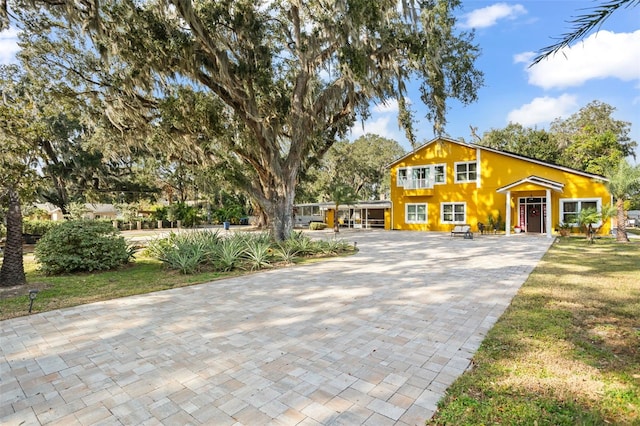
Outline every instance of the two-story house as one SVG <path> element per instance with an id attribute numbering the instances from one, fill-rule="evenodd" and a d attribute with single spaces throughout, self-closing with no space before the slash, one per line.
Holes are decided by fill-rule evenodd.
<path id="1" fill-rule="evenodd" d="M 436 138 L 399 159 L 390 165 L 391 181 L 391 208 L 388 218 L 388 228 L 400 230 L 433 231 L 449 231 L 457 224 L 470 224 L 475 233 L 480 223 L 485 225 L 500 218 L 507 235 L 521 230 L 528 233 L 545 234 L 550 237 L 560 223 L 569 223 L 577 226 L 576 217 L 580 210 L 593 207 L 600 211 L 604 205 L 611 203 L 611 196 L 606 187 L 604 177 L 489 148 L 444 138 Z M 597 224 L 603 233 L 608 233 L 610 227 L 609 223 Z"/>

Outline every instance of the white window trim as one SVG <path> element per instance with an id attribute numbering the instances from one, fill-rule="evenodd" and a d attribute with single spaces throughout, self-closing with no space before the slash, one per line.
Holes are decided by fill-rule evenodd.
<path id="1" fill-rule="evenodd" d="M 438 164 L 433 164 L 433 185 L 445 185 L 447 182 L 447 164 L 445 163 L 440 163 Z M 437 182 L 435 179 L 436 173 L 435 168 L 440 166 L 443 167 L 444 178 L 444 182 Z"/>
<path id="2" fill-rule="evenodd" d="M 409 224 L 414 223 L 423 224 L 428 223 L 428 204 L 426 203 L 407 203 L 405 206 L 405 223 Z M 424 206 L 425 208 L 425 220 L 423 221 L 418 220 L 410 221 L 408 218 L 408 212 L 409 206 Z M 417 215 L 417 209 L 416 211 L 416 217 Z"/>
<path id="3" fill-rule="evenodd" d="M 454 183 L 477 183 L 479 172 L 478 162 L 474 160 L 472 161 L 468 161 L 454 162 Z M 475 164 L 476 166 L 476 179 L 458 180 L 457 165 L 461 165 L 459 164 Z M 467 179 L 468 177 L 469 172 L 467 166 Z"/>
<path id="4" fill-rule="evenodd" d="M 400 171 L 403 170 L 407 173 L 405 173 L 405 180 L 407 175 L 409 175 L 409 168 L 407 167 L 401 167 L 397 169 L 396 176 L 396 186 L 399 187 L 404 187 L 404 180 L 401 180 L 400 175 Z"/>
<path id="5" fill-rule="evenodd" d="M 564 217 L 564 202 L 575 202 L 580 203 L 578 213 L 582 210 L 582 202 L 596 202 L 596 208 L 598 212 L 602 212 L 602 198 L 560 198 L 559 201 L 559 221 L 562 222 Z M 593 225 L 596 227 L 602 226 L 602 219 Z M 577 221 L 570 224 L 573 226 L 578 226 Z"/>
<path id="6" fill-rule="evenodd" d="M 446 182 L 446 164 L 426 164 L 403 167 L 398 167 L 396 174 L 396 186 L 405 188 L 405 182 L 409 180 L 413 181 L 412 172 L 415 169 L 429 169 L 428 176 L 427 186 L 423 187 L 415 188 L 407 188 L 410 189 L 431 189 L 436 184 L 442 184 L 440 183 L 435 183 L 435 166 L 444 166 L 445 178 L 445 184 Z M 406 179 L 401 181 L 400 177 L 400 170 L 406 170 Z"/>
<path id="7" fill-rule="evenodd" d="M 441 224 L 467 224 L 467 202 L 440 202 L 440 220 Z M 453 213 L 454 217 L 454 221 L 446 221 L 444 218 L 444 205 L 453 205 L 451 206 L 459 205 L 464 205 L 464 217 L 462 221 L 455 221 L 455 206 Z"/>

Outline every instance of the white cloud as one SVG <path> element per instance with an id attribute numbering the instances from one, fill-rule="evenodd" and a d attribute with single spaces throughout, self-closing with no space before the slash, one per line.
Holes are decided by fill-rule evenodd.
<path id="1" fill-rule="evenodd" d="M 368 133 L 378 135 L 387 138 L 393 138 L 397 136 L 394 133 L 390 128 L 390 116 L 382 116 L 373 120 L 369 120 L 364 123 L 358 122 L 351 128 L 351 138 L 355 139 Z"/>
<path id="2" fill-rule="evenodd" d="M 616 78 L 625 81 L 640 80 L 640 29 L 632 33 L 615 33 L 608 31 L 600 31 L 588 37 L 584 41 L 569 48 L 565 48 L 553 56 L 527 69 L 529 83 L 546 89 L 572 87 L 579 86 L 592 79 Z"/>
<path id="3" fill-rule="evenodd" d="M 526 127 L 549 122 L 558 117 L 567 116 L 576 109 L 578 105 L 576 96 L 567 94 L 563 94 L 557 98 L 549 97 L 540 97 L 533 99 L 530 103 L 526 104 L 515 110 L 509 112 L 508 117 L 509 122 L 519 123 Z"/>
<path id="4" fill-rule="evenodd" d="M 18 30 L 11 28 L 0 33 L 0 64 L 8 64 L 16 62 L 15 55 L 20 49 L 17 44 Z"/>
<path id="5" fill-rule="evenodd" d="M 514 63 L 524 63 L 528 65 L 531 63 L 536 54 L 535 52 L 524 52 L 514 55 L 514 58 L 513 56 Z"/>
<path id="6" fill-rule="evenodd" d="M 496 4 L 475 10 L 469 13 L 464 15 L 465 20 L 461 25 L 468 28 L 486 28 L 495 25 L 499 19 L 513 19 L 528 12 L 522 5 L 518 4 L 511 5 L 506 3 L 496 3 Z"/>
<path id="7" fill-rule="evenodd" d="M 373 111 L 379 113 L 397 113 L 399 110 L 398 101 L 395 99 L 390 99 L 382 103 L 378 104 L 374 106 Z"/>

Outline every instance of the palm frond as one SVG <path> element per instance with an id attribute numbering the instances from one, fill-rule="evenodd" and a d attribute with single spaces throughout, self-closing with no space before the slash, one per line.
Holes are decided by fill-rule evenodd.
<path id="1" fill-rule="evenodd" d="M 640 5 L 640 0 L 610 0 L 593 8 L 587 9 L 589 12 L 578 16 L 569 22 L 573 25 L 573 29 L 561 36 L 558 42 L 546 47 L 542 48 L 534 59 L 530 66 L 532 66 L 549 57 L 557 53 L 564 48 L 569 46 L 576 41 L 583 38 L 596 27 L 599 28 L 614 12 L 623 7 L 628 8 Z"/>

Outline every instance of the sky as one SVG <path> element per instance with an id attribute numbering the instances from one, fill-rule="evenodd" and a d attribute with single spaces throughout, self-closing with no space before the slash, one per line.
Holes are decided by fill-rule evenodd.
<path id="1" fill-rule="evenodd" d="M 532 67 L 528 67 L 537 51 L 555 42 L 557 38 L 571 29 L 570 20 L 602 2 L 579 0 L 548 0 L 506 1 L 462 0 L 462 9 L 458 9 L 457 16 L 460 29 L 475 31 L 475 42 L 482 52 L 475 66 L 484 73 L 485 85 L 478 91 L 478 100 L 469 106 L 450 99 L 445 132 L 448 137 L 472 140 L 470 126 L 476 127 L 478 136 L 489 130 L 503 128 L 510 122 L 519 123 L 526 127 L 546 129 L 555 118 L 567 118 L 595 99 L 615 107 L 614 118 L 632 123 L 630 137 L 640 144 L 640 6 L 617 11 L 595 31 L 571 47 Z M 397 103 L 373 106 L 371 117 L 365 123 L 359 122 L 351 130 L 351 139 L 370 133 L 397 140 L 409 151 L 410 145 L 397 123 Z M 426 142 L 434 137 L 432 124 L 425 119 L 426 110 L 421 103 L 418 91 L 409 91 L 408 101 L 416 112 L 416 130 L 418 143 Z M 15 61 L 17 34 L 14 29 L 0 33 L 0 65 Z M 636 163 L 640 163 L 640 146 L 636 151 Z"/>
<path id="2" fill-rule="evenodd" d="M 570 19 L 586 12 L 585 8 L 595 6 L 598 2 L 579 0 L 542 0 L 501 2 L 462 0 L 462 8 L 457 15 L 459 26 L 466 30 L 475 29 L 475 42 L 482 50 L 475 66 L 484 73 L 485 85 L 478 91 L 478 101 L 466 106 L 451 100 L 447 116 L 446 135 L 456 139 L 461 137 L 472 142 L 470 126 L 475 127 L 480 136 L 488 130 L 503 128 L 512 122 L 540 129 L 548 129 L 551 122 L 558 117 L 567 118 L 595 99 L 615 107 L 614 118 L 632 123 L 630 137 L 640 144 L 640 6 L 615 12 L 596 32 L 553 57 L 530 68 L 531 60 L 540 49 L 555 43 L 557 38 L 571 29 Z M 359 122 L 352 130 L 352 138 L 366 133 L 373 133 L 399 141 L 408 150 L 410 146 L 397 124 L 397 103 L 374 107 L 371 118 L 363 125 Z M 421 105 L 418 93 L 409 94 L 409 100 L 416 113 L 418 142 L 428 141 L 434 137 L 432 126 L 425 118 L 426 111 Z M 636 148 L 636 162 L 640 162 L 640 148 Z"/>

